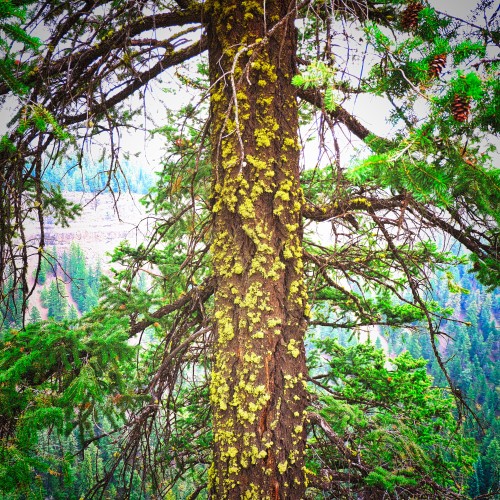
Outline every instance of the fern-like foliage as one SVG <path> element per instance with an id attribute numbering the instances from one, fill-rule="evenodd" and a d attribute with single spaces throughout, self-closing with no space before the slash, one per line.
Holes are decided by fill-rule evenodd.
<path id="1" fill-rule="evenodd" d="M 130 364 L 135 349 L 128 344 L 127 321 L 109 318 L 98 324 L 91 324 L 84 321 L 78 324 L 47 322 L 31 324 L 21 331 L 11 330 L 5 334 L 1 342 L 0 359 L 0 481 L 2 492 L 23 491 L 30 497 L 36 474 L 49 473 L 54 464 L 54 457 L 45 459 L 37 450 L 42 431 L 46 429 L 62 436 L 68 436 L 75 427 L 83 426 L 98 414 L 116 418 L 117 409 L 110 399 L 110 394 L 127 394 L 127 381 L 123 374 L 130 370 Z"/>
<path id="2" fill-rule="evenodd" d="M 5 55 L 0 61 L 0 81 L 3 81 L 15 94 L 22 95 L 27 93 L 28 87 L 21 76 L 31 68 L 20 60 L 20 56 L 16 48 L 19 45 L 32 52 L 36 52 L 41 45 L 41 41 L 36 37 L 29 34 L 20 25 L 21 22 L 25 22 L 28 14 L 28 7 L 34 4 L 33 0 L 24 0 L 20 1 L 6 0 L 0 4 L 0 47 L 5 51 Z"/>

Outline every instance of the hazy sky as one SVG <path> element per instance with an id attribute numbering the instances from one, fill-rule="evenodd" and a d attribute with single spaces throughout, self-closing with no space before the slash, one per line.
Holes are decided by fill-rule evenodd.
<path id="1" fill-rule="evenodd" d="M 177 108 L 181 102 L 191 98 L 181 91 L 176 94 L 165 94 L 161 88 L 169 85 L 177 85 L 172 72 L 162 75 L 162 82 L 151 82 L 146 101 L 148 113 L 158 126 L 165 123 L 167 107 Z M 364 97 L 358 97 L 352 105 L 347 104 L 349 110 L 360 116 L 363 123 L 369 128 L 376 130 L 380 133 L 390 133 L 390 129 L 385 120 L 388 108 L 386 102 L 381 98 L 368 96 Z M 148 134 L 138 131 L 123 134 L 123 145 L 133 153 L 140 153 L 141 162 L 151 163 L 153 170 L 162 154 L 163 139 L 159 138 L 145 143 Z M 429 0 L 429 3 L 437 9 L 448 12 L 452 12 L 455 17 L 466 17 L 470 11 L 476 4 L 476 0 L 463 0 L 459 1 L 447 0 Z M 7 123 L 11 117 L 12 109 L 7 106 L 3 106 L 0 112 L 0 133 L 5 132 Z M 152 128 L 154 124 L 141 122 L 148 128 Z M 92 154 L 93 149 L 89 148 L 87 153 Z M 95 142 L 99 141 L 98 137 Z"/>

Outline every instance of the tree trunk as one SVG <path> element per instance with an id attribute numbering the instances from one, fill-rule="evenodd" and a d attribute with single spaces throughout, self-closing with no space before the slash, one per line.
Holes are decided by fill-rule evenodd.
<path id="1" fill-rule="evenodd" d="M 299 182 L 298 114 L 295 91 L 290 82 L 295 70 L 295 13 L 287 10 L 295 3 L 282 1 L 246 2 L 231 1 L 209 1 L 209 57 L 211 92 L 214 233 L 212 250 L 214 269 L 217 282 L 215 298 L 215 358 L 211 383 L 214 435 L 214 459 L 209 475 L 211 498 L 304 499 L 305 485 L 304 461 L 306 401 L 305 384 L 306 371 L 303 338 L 306 326 L 307 297 L 303 280 L 301 214 L 303 196 Z"/>

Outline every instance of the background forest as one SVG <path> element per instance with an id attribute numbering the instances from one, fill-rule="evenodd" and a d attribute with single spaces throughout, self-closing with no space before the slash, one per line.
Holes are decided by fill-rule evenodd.
<path id="1" fill-rule="evenodd" d="M 499 362 L 500 346 L 498 319 L 500 315 L 500 293 L 498 289 L 490 291 L 475 279 L 464 263 L 445 272 L 440 272 L 431 278 L 434 299 L 441 307 L 449 309 L 453 318 L 461 322 L 449 321 L 444 328 L 448 336 L 440 347 L 451 377 L 475 412 L 475 419 L 470 414 L 464 422 L 465 434 L 475 440 L 478 453 L 471 465 L 472 471 L 467 480 L 467 490 L 472 499 L 498 490 L 500 479 L 500 464 L 499 419 L 500 405 L 498 388 L 500 384 Z M 72 242 L 69 252 L 61 252 L 55 247 L 50 248 L 50 258 L 43 261 L 38 278 L 44 317 L 50 320 L 71 322 L 97 306 L 103 264 L 90 262 L 79 245 Z M 84 453 L 80 453 L 81 437 L 80 430 L 76 429 L 55 439 L 49 435 L 37 436 L 37 442 L 45 447 L 46 453 L 71 457 L 69 464 L 53 462 L 44 473 L 38 473 L 39 491 L 61 499 L 80 498 L 90 491 L 104 471 L 104 465 L 116 451 L 116 444 L 112 439 L 104 438 L 87 446 Z M 446 387 L 447 382 L 434 355 L 428 336 L 425 332 L 418 332 L 416 323 L 405 332 L 385 327 L 360 336 L 348 330 L 318 326 L 310 339 L 336 339 L 340 345 L 348 350 L 347 359 L 356 354 L 356 349 L 378 350 L 392 358 L 405 352 L 409 353 L 417 362 L 432 378 L 435 386 Z M 83 188 L 93 182 L 102 169 L 99 165 L 87 165 L 82 172 L 69 176 L 64 174 L 70 170 L 67 165 L 50 172 L 49 182 Z M 127 183 L 131 186 L 139 186 L 136 192 L 143 193 L 154 187 L 152 174 L 145 174 L 141 167 L 128 167 Z M 6 310 L 2 336 L 22 327 L 21 303 Z M 186 498 L 194 486 L 188 475 L 180 485 L 173 488 L 169 494 L 171 498 Z M 106 497 L 112 499 L 120 495 L 121 478 L 117 472 Z M 132 482 L 129 498 L 142 498 L 141 480 L 137 477 Z M 34 305 L 30 309 L 28 323 L 36 323 L 42 319 L 39 309 Z M 97 435 L 107 433 L 113 426 L 104 418 L 96 429 Z M 5 492 L 17 484 L 8 477 L 12 469 L 4 468 Z M 150 281 L 144 273 L 139 275 L 137 285 L 140 290 L 146 290 Z M 186 435 L 182 436 L 183 446 L 191 439 L 186 427 Z M 309 346 L 311 361 L 315 353 L 313 340 Z M 3 493 L 5 498 L 17 498 L 16 494 Z M 118 404 L 122 398 L 116 395 L 111 397 Z M 101 185 L 95 185 L 97 192 L 102 188 L 103 181 L 101 176 Z M 102 255 L 103 263 L 107 262 L 110 256 Z M 56 176 L 64 175 L 64 181 Z"/>
<path id="2" fill-rule="evenodd" d="M 278 500 L 325 499 L 454 499 L 498 497 L 500 489 L 499 394 L 500 182 L 497 147 L 500 128 L 500 7 L 490 0 L 482 0 L 463 13 L 420 0 L 264 1 L 58 1 L 6 0 L 0 4 L 0 106 L 7 117 L 0 146 L 0 495 L 7 500 L 30 498 L 184 498 Z M 144 214 L 134 240 L 119 240 L 111 253 L 89 253 L 66 237 L 82 216 L 100 218 L 97 199 L 78 202 L 71 190 L 109 197 L 117 209 L 120 197 L 140 194 Z M 160 144 L 164 154 L 146 168 L 147 148 Z M 52 245 L 56 225 L 67 230 L 64 246 Z M 137 135 L 149 139 L 138 154 L 132 152 Z"/>

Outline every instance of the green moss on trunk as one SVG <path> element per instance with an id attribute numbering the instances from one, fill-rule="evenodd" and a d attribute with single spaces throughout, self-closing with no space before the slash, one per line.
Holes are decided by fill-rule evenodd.
<path id="1" fill-rule="evenodd" d="M 298 113 L 294 90 L 290 83 L 294 70 L 295 36 L 294 15 L 287 12 L 288 2 L 265 2 L 265 12 L 261 2 L 214 1 L 208 4 L 210 51 L 212 134 L 214 181 L 214 231 L 212 253 L 217 282 L 215 302 L 216 339 L 211 394 L 214 422 L 214 462 L 210 472 L 210 491 L 214 498 L 294 499 L 304 497 L 305 481 L 303 457 L 305 442 L 305 356 L 303 344 L 307 298 L 303 278 L 301 212 L 303 196 L 299 183 Z"/>

